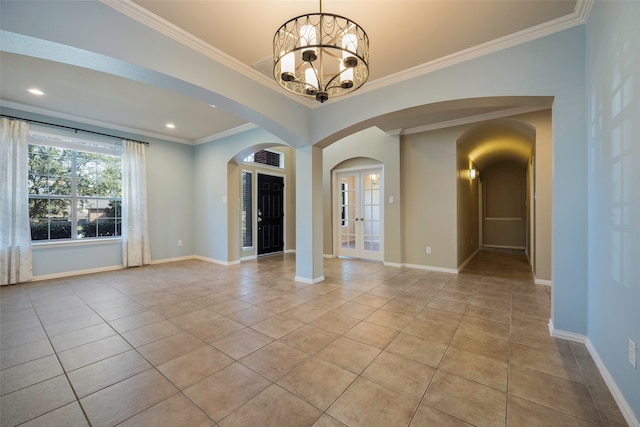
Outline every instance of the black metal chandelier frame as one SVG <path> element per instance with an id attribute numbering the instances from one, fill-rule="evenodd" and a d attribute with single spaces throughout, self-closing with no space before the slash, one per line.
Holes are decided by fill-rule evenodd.
<path id="1" fill-rule="evenodd" d="M 293 93 L 313 98 L 322 103 L 332 97 L 344 95 L 353 92 L 365 83 L 369 74 L 369 40 L 365 31 L 352 20 L 339 15 L 319 12 L 301 15 L 289 20 L 276 31 L 273 41 L 274 69 L 274 78 L 284 88 Z"/>

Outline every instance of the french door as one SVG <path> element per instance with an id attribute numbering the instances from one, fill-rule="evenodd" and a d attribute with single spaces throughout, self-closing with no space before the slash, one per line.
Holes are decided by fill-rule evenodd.
<path id="1" fill-rule="evenodd" d="M 382 168 L 342 172 L 337 174 L 338 196 L 336 203 L 337 211 L 335 227 L 337 231 L 338 255 L 343 256 L 375 260 L 382 260 L 382 237 L 383 219 Z"/>

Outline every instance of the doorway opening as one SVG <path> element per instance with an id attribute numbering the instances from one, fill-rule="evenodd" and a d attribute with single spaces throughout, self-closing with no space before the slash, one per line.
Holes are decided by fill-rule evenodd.
<path id="1" fill-rule="evenodd" d="M 336 239 L 338 256 L 375 260 L 383 260 L 383 171 L 380 167 L 363 169 L 336 171 L 334 175 L 336 186 L 334 204 L 334 235 Z"/>

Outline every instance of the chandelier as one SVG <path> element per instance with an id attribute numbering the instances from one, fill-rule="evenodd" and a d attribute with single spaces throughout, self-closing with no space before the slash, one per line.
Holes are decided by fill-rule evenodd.
<path id="1" fill-rule="evenodd" d="M 314 98 L 322 103 L 331 97 L 344 95 L 354 91 L 363 85 L 368 78 L 369 46 L 368 36 L 359 25 L 347 18 L 337 15 L 322 12 L 322 3 L 320 0 L 320 12 L 307 14 L 296 17 L 283 24 L 274 35 L 273 43 L 274 63 L 274 78 L 284 88 L 292 93 Z"/>

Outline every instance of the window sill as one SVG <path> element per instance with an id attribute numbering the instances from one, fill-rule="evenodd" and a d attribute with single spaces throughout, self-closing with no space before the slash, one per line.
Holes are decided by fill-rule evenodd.
<path id="1" fill-rule="evenodd" d="M 60 247 L 80 246 L 95 245 L 118 244 L 122 241 L 121 237 L 116 237 L 112 238 L 91 239 L 69 240 L 58 241 L 36 242 L 32 242 L 32 250 Z"/>

